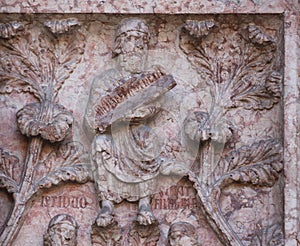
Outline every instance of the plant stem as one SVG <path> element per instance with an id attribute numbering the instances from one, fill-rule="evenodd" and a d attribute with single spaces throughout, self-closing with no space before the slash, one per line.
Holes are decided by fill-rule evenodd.
<path id="1" fill-rule="evenodd" d="M 43 143 L 43 139 L 40 137 L 33 137 L 30 141 L 27 151 L 26 158 L 24 165 L 20 184 L 20 188 L 18 192 L 14 194 L 15 202 L 14 207 L 7 222 L 7 224 L 0 238 L 1 244 L 3 246 L 10 245 L 16 237 L 24 221 L 24 215 L 26 211 L 28 206 L 28 202 L 31 198 L 34 193 L 34 183 L 33 185 L 34 170 L 38 163 Z M 53 102 L 47 100 L 43 103 L 41 103 L 41 107 L 40 111 L 39 120 L 43 122 L 48 122 L 52 119 L 53 109 Z"/>
<path id="2" fill-rule="evenodd" d="M 21 186 L 18 193 L 14 193 L 15 202 L 14 207 L 3 232 L 0 238 L 1 245 L 3 246 L 10 245 L 17 235 L 24 221 L 25 216 L 24 215 L 25 212 L 33 191 L 33 180 L 34 169 L 39 161 L 39 157 L 41 152 L 43 142 L 42 138 L 38 137 L 33 137 L 30 141 L 27 151 L 27 156 L 26 158 L 21 181 Z"/>

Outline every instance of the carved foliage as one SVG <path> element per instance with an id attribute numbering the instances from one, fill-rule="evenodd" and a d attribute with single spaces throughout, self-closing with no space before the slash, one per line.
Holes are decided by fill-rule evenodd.
<path id="1" fill-rule="evenodd" d="M 225 218 L 221 211 L 219 201 L 222 189 L 226 186 L 234 182 L 244 183 L 252 185 L 263 186 L 272 186 L 278 178 L 283 166 L 282 145 L 277 140 L 271 139 L 269 140 L 261 141 L 248 146 L 243 146 L 237 150 L 232 152 L 220 160 L 208 179 L 209 183 L 202 183 L 202 177 L 197 177 L 191 173 L 190 175 L 190 179 L 195 182 L 195 188 L 197 189 L 199 197 L 201 201 L 201 206 L 211 226 L 228 245 L 241 245 L 242 243 L 240 239 Z"/>
<path id="2" fill-rule="evenodd" d="M 253 237 L 250 245 L 253 246 L 261 246 L 265 245 L 274 246 L 281 246 L 285 245 L 282 225 L 279 222 L 278 224 L 274 224 L 269 226 L 270 227 L 265 227 L 257 231 Z"/>
<path id="3" fill-rule="evenodd" d="M 136 246 L 142 245 L 149 246 L 156 246 L 160 236 L 160 231 L 158 225 L 158 223 L 154 223 L 150 225 L 144 226 L 146 225 L 141 225 L 137 222 L 135 222 L 132 226 L 130 231 L 129 234 L 128 241 L 129 245 Z"/>
<path id="4" fill-rule="evenodd" d="M 15 156 L 8 153 L 4 151 L 0 147 L 0 188 L 6 188 L 8 192 L 14 193 L 19 189 L 18 184 L 20 180 L 20 171 L 19 173 L 20 168 L 20 164 L 19 159 Z"/>
<path id="5" fill-rule="evenodd" d="M 222 158 L 211 175 L 214 177 L 210 180 L 215 180 L 214 186 L 227 185 L 232 182 L 239 182 L 262 186 L 273 186 L 283 168 L 283 159 L 282 146 L 279 141 L 273 139 L 261 141 L 248 146 L 243 146 L 237 150 L 233 151 L 224 158 Z"/>
<path id="6" fill-rule="evenodd" d="M 57 34 L 62 34 L 67 32 L 74 27 L 80 25 L 80 24 L 77 19 L 73 18 L 68 18 L 70 19 L 54 20 L 50 20 L 45 22 L 44 25 L 50 29 L 52 33 Z"/>
<path id="7" fill-rule="evenodd" d="M 49 188 L 62 182 L 69 181 L 75 181 L 79 183 L 85 183 L 90 180 L 92 180 L 90 173 L 89 166 L 85 162 L 87 158 L 83 147 L 80 143 L 76 142 L 71 142 L 60 146 L 58 150 L 50 152 L 46 157 L 41 164 L 42 164 L 44 168 L 48 169 L 48 174 L 39 180 L 36 184 L 36 189 L 45 188 Z"/>
<path id="8" fill-rule="evenodd" d="M 22 32 L 22 35 L 16 35 L 17 28 L 5 28 L 9 30 L 16 30 L 13 34 L 9 35 L 10 39 L 0 39 L 1 51 L 0 49 L 1 65 L 0 75 L 2 82 L 0 85 L 0 93 L 23 92 L 28 92 L 33 94 L 39 101 L 40 105 L 28 106 L 18 113 L 21 132 L 29 136 L 35 136 L 39 134 L 47 140 L 54 141 L 61 141 L 65 136 L 64 132 L 68 126 L 72 124 L 71 114 L 67 112 L 62 106 L 54 105 L 58 92 L 64 82 L 71 74 L 80 60 L 84 50 L 84 36 L 79 32 L 71 32 L 70 28 L 75 25 L 61 24 L 64 27 L 58 27 L 60 22 L 64 23 L 64 21 L 55 21 L 55 27 L 49 29 L 55 32 L 59 30 L 60 34 L 66 32 L 65 35 L 54 35 L 50 32 L 45 30 L 40 33 L 37 37 L 27 31 Z M 11 23 L 4 26 L 16 26 L 16 23 Z M 75 20 L 66 21 L 66 23 L 74 23 Z M 51 27 L 51 20 L 46 25 Z M 63 117 L 56 117 L 59 115 L 66 115 Z M 26 125 L 33 129 L 26 129 Z M 20 22 L 18 25 L 23 26 Z"/>
<path id="9" fill-rule="evenodd" d="M 118 226 L 117 222 L 115 222 L 110 225 L 105 227 L 100 227 L 95 224 L 92 227 L 92 231 L 91 235 L 92 241 L 92 245 L 99 246 L 107 246 L 105 245 L 114 246 L 121 246 L 122 234 L 121 228 Z"/>
<path id="10" fill-rule="evenodd" d="M 226 108 L 242 107 L 256 110 L 269 109 L 280 100 L 282 76 L 281 73 L 275 70 L 274 57 L 276 50 L 276 43 L 274 38 L 264 33 L 261 28 L 252 23 L 245 26 L 238 27 L 233 25 L 219 24 L 220 28 L 211 28 L 217 25 L 212 19 L 207 21 L 187 21 L 183 28 L 189 32 L 189 37 L 183 32 L 181 33 L 180 46 L 186 55 L 190 63 L 203 77 L 212 88 L 213 97 L 215 95 L 217 105 L 222 105 Z"/>
<path id="11" fill-rule="evenodd" d="M 61 141 L 65 138 L 69 131 L 70 127 L 73 122 L 73 117 L 71 113 L 61 105 L 57 104 L 53 104 L 53 113 L 52 117 L 49 121 L 45 121 L 40 118 L 41 110 L 41 104 L 37 103 L 33 103 L 27 105 L 17 112 L 17 120 L 18 126 L 22 134 L 28 136 L 28 137 L 32 136 L 36 136 L 40 135 L 44 139 L 53 142 Z"/>
<path id="12" fill-rule="evenodd" d="M 207 36 L 210 32 L 216 25 L 217 23 L 213 20 L 199 21 L 187 20 L 184 26 L 184 29 L 188 31 L 189 35 L 193 36 L 197 38 L 201 38 Z"/>
<path id="13" fill-rule="evenodd" d="M 150 225 L 142 225 L 135 221 L 131 226 L 129 232 L 124 228 L 119 227 L 118 223 L 116 222 L 104 227 L 94 224 L 92 227 L 92 231 L 91 236 L 93 245 L 104 246 L 108 245 L 115 246 L 125 245 L 138 246 L 142 245 L 149 246 L 156 246 L 160 236 L 160 231 L 157 222 Z"/>
<path id="14" fill-rule="evenodd" d="M 186 55 L 188 60 L 193 67 L 209 85 L 212 98 L 212 105 L 204 120 L 198 119 L 197 114 L 190 116 L 186 121 L 185 131 L 189 138 L 195 140 L 206 140 L 205 131 L 211 127 L 223 122 L 227 123 L 226 114 L 232 108 L 241 107 L 247 110 L 261 110 L 270 109 L 280 101 L 282 86 L 282 75 L 276 60 L 277 50 L 277 41 L 275 35 L 270 35 L 260 27 L 252 23 L 236 25 L 232 24 L 217 23 L 211 19 L 207 21 L 186 21 L 180 36 L 180 47 Z M 282 157 L 282 145 L 276 140 L 270 139 L 261 141 L 248 146 L 244 146 L 228 154 L 224 157 L 220 154 L 216 159 L 217 148 L 212 141 L 207 141 L 201 147 L 202 161 L 198 178 L 192 174 L 201 202 L 201 206 L 211 225 L 227 245 L 242 245 L 241 241 L 224 217 L 219 206 L 219 199 L 223 188 L 235 182 L 259 186 L 273 186 L 283 168 Z M 217 127 L 218 132 L 222 133 L 223 129 Z M 231 129 L 229 125 L 224 128 Z M 221 141 L 224 145 L 227 141 Z"/>
<path id="15" fill-rule="evenodd" d="M 8 23 L 0 23 L 0 38 L 7 39 L 11 38 L 17 35 L 18 32 L 23 30 L 24 29 L 24 25 L 22 23 L 15 21 L 14 22 Z"/>
<path id="16" fill-rule="evenodd" d="M 63 84 L 73 71 L 81 59 L 85 47 L 84 37 L 80 31 L 72 32 L 73 27 L 80 23 L 74 24 L 74 20 L 67 21 L 63 20 L 60 21 L 52 21 L 45 23 L 50 30 L 43 28 L 38 32 L 31 32 L 30 27 L 23 24 L 15 22 L 4 24 L 0 24 L 0 77 L 1 81 L 0 86 L 0 94 L 16 92 L 27 92 L 32 94 L 39 102 L 27 105 L 17 113 L 18 122 L 21 132 L 31 138 L 26 156 L 21 180 L 20 181 L 20 189 L 16 191 L 14 208 L 9 217 L 7 224 L 12 226 L 7 226 L 2 233 L 0 239 L 4 245 L 9 244 L 16 235 L 22 223 L 22 218 L 26 209 L 27 203 L 37 191 L 39 187 L 49 187 L 53 184 L 68 180 L 85 181 L 88 179 L 81 176 L 87 175 L 84 168 L 80 167 L 75 168 L 63 167 L 61 171 L 56 171 L 54 178 L 51 172 L 40 185 L 35 186 L 34 174 L 38 163 L 43 144 L 43 140 L 48 140 L 52 142 L 61 141 L 65 138 L 73 121 L 72 114 L 66 110 L 62 105 L 57 104 L 57 96 L 60 89 Z M 55 35 L 58 33 L 63 35 Z"/>

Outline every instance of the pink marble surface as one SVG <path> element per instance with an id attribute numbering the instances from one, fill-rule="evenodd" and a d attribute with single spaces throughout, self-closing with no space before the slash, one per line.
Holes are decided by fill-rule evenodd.
<path id="1" fill-rule="evenodd" d="M 299 233 L 300 229 L 300 183 L 300 174 L 299 131 L 299 82 L 300 84 L 299 75 L 299 40 L 300 16 L 299 15 L 291 15 L 286 17 L 285 42 L 285 78 L 284 82 L 285 94 L 284 102 L 285 112 L 285 125 L 284 129 L 285 151 L 284 162 L 285 160 L 285 223 L 286 245 L 299 245 L 300 235 Z"/>
<path id="2" fill-rule="evenodd" d="M 171 0 L 154 0 L 150 1 L 130 0 L 117 1 L 113 0 L 93 0 L 89 1 L 69 0 L 70 1 L 61 0 L 55 1 L 39 0 L 41 1 L 33 0 L 28 1 L 12 0 L 2 0 L 0 10 L 1 12 L 14 13 L 36 13 L 40 12 L 45 13 L 116 13 L 167 13 L 171 14 L 186 13 L 200 13 L 204 14 L 209 13 L 282 13 L 288 11 L 296 12 L 299 4 L 298 0 L 276 0 L 272 1 L 262 0 L 206 0 L 202 1 L 194 0 L 181 1 Z"/>
<path id="3" fill-rule="evenodd" d="M 242 13 L 249 14 L 268 13 L 283 14 L 285 25 L 284 40 L 285 44 L 284 57 L 284 97 L 283 101 L 284 113 L 284 162 L 285 166 L 284 177 L 285 188 L 284 195 L 285 245 L 290 246 L 294 246 L 299 245 L 300 239 L 300 152 L 299 146 L 300 142 L 299 131 L 300 123 L 299 88 L 300 63 L 299 34 L 300 26 L 299 5 L 299 1 L 295 0 L 277 0 L 271 1 L 255 0 L 241 1 L 237 0 L 201 1 L 196 0 L 186 1 L 165 1 L 161 0 L 155 1 L 139 1 L 135 0 L 129 1 L 87 1 L 87 2 L 72 0 L 67 1 L 63 0 L 56 1 L 36 0 L 25 1 L 15 0 L 2 0 L 0 4 L 0 13 L 4 16 L 8 13 L 117 13 L 127 14 L 144 13 L 171 14 L 208 14 L 231 13 Z M 24 236 L 25 240 L 28 232 L 30 232 L 30 222 L 37 224 L 48 220 L 57 211 L 52 208 L 48 209 L 49 216 L 40 218 L 35 221 L 27 221 L 20 232 L 20 236 Z M 90 44 L 88 51 L 91 54 L 86 55 L 85 59 L 89 59 L 95 51 L 91 47 L 100 45 L 94 36 L 89 36 Z M 75 89 L 70 84 L 76 79 L 71 77 L 69 81 L 63 89 L 67 91 L 69 86 L 71 90 L 84 91 L 84 83 Z M 17 130 L 10 127 L 10 132 L 6 132 L 4 136 L 11 135 L 15 139 L 20 138 L 12 134 Z M 9 150 L 14 150 L 16 141 L 10 141 L 7 145 Z M 95 61 L 90 61 L 91 65 L 99 62 L 103 64 L 105 60 L 100 60 L 94 57 Z M 40 207 L 40 201 L 36 201 L 33 206 L 39 211 Z M 96 207 L 89 211 L 90 216 L 94 218 Z M 72 108 L 71 100 L 66 100 L 68 105 L 63 105 L 68 108 Z M 25 138 L 21 142 L 23 152 L 25 152 Z M 6 111 L 15 110 L 12 106 L 7 105 Z M 39 236 L 45 228 L 40 226 L 38 231 Z M 83 64 L 83 71 L 91 70 L 91 67 L 86 68 Z M 4 124 L 9 124 L 10 119 L 4 119 Z M 81 237 L 88 241 L 85 235 L 80 234 Z M 29 215 L 34 215 L 38 212 L 32 211 Z M 101 44 L 105 45 L 105 40 L 100 40 Z M 74 132 L 75 137 L 82 133 Z M 88 190 L 93 189 L 89 186 L 86 186 Z M 85 78 L 83 74 L 76 75 Z M 81 211 L 82 216 L 85 211 Z M 90 77 L 95 76 L 92 73 Z M 28 245 L 31 239 L 29 238 Z"/>

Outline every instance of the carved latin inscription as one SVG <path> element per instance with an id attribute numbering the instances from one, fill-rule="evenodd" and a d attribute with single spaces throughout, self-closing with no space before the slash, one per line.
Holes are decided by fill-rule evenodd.
<path id="1" fill-rule="evenodd" d="M 48 207 L 67 208 L 81 208 L 83 209 L 87 207 L 88 205 L 87 199 L 85 197 L 63 196 L 42 196 L 41 199 L 41 207 Z"/>
<path id="2" fill-rule="evenodd" d="M 116 15 L 63 15 L 26 16 L 21 22 L 12 20 L 15 15 L 4 17 L 0 26 L 0 110 L 10 115 L 1 126 L 0 170 L 0 210 L 4 208 L 6 215 L 1 215 L 0 242 L 4 246 L 27 243 L 50 245 L 134 245 L 138 246 L 173 245 L 237 245 L 284 245 L 282 196 L 284 183 L 283 168 L 283 114 L 282 103 L 283 61 L 282 56 L 283 38 L 281 32 L 284 24 L 279 16 L 213 15 L 166 16 L 162 15 L 146 15 L 132 18 Z M 8 206 L 2 206 L 1 199 L 10 202 Z M 66 182 L 75 182 L 80 184 L 65 186 Z M 29 235 L 28 230 L 34 231 L 34 236 Z M 67 214 L 56 214 L 60 210 Z"/>

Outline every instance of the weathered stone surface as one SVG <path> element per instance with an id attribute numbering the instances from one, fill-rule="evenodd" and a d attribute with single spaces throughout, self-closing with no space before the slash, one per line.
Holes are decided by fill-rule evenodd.
<path id="1" fill-rule="evenodd" d="M 75 245 L 113 245 L 298 245 L 300 240 L 299 176 L 299 88 L 297 84 L 299 72 L 299 3 L 295 1 L 200 1 L 124 1 L 120 2 L 110 1 L 33 1 L 4 0 L 0 8 L 0 99 L 1 120 L 0 143 L 0 183 L 1 233 L 0 240 L 2 245 L 41 245 L 53 236 L 55 242 L 63 237 Z M 73 242 L 68 232 L 46 231 L 52 217 L 61 218 L 72 218 L 66 228 L 75 220 L 78 225 Z M 102 116 L 112 111 L 106 120 Z M 155 88 L 147 91 L 149 84 Z M 129 94 L 123 97 L 123 90 Z"/>

